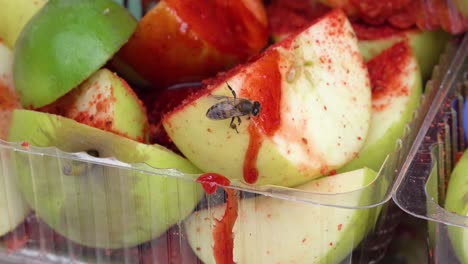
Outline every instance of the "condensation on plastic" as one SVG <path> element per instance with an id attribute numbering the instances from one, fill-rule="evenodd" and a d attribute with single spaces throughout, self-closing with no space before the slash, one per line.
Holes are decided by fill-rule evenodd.
<path id="1" fill-rule="evenodd" d="M 460 263 L 454 253 L 447 231 L 449 229 L 458 229 L 457 232 L 467 232 L 468 226 L 468 218 L 448 211 L 443 208 L 448 180 L 456 160 L 457 154 L 465 150 L 466 146 L 466 140 L 463 129 L 463 113 L 465 98 L 468 94 L 468 34 L 462 40 L 461 36 L 459 42 L 449 46 L 439 65 L 434 71 L 432 81 L 428 83 L 427 88 L 437 90 L 434 100 L 427 107 L 427 113 L 420 130 L 408 155 L 408 159 L 403 165 L 393 191 L 393 199 L 398 206 L 408 213 L 416 217 L 428 220 L 428 231 L 429 257 L 433 263 Z"/>

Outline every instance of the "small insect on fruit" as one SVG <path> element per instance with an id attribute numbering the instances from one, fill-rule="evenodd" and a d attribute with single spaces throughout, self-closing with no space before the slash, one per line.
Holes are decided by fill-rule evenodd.
<path id="1" fill-rule="evenodd" d="M 238 133 L 237 126 L 241 124 L 240 116 L 248 116 L 247 119 L 250 119 L 250 116 L 258 116 L 261 110 L 261 106 L 259 102 L 244 98 L 237 98 L 236 93 L 228 83 L 226 83 L 233 95 L 233 97 L 223 96 L 218 96 L 214 95 L 215 98 L 222 101 L 211 106 L 207 111 L 206 115 L 209 119 L 216 120 L 222 120 L 226 119 L 231 118 L 230 127 Z M 237 117 L 238 124 L 236 125 L 234 121 Z"/>

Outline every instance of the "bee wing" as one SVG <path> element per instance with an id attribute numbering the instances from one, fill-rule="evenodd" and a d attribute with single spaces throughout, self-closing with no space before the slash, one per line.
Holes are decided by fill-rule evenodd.
<path id="1" fill-rule="evenodd" d="M 218 100 L 225 100 L 230 101 L 235 100 L 233 99 L 235 98 L 226 96 L 218 95 L 211 95 L 212 97 Z"/>
<path id="2" fill-rule="evenodd" d="M 228 101 L 223 101 L 214 105 L 207 111 L 206 115 L 208 118 L 218 120 L 231 118 L 236 116 L 240 116 L 244 115 L 243 113 L 238 110 L 235 106 L 235 105 Z"/>

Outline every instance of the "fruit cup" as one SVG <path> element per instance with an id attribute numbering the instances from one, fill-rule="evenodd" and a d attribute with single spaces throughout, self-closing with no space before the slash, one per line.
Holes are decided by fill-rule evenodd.
<path id="1" fill-rule="evenodd" d="M 417 47 L 425 38 L 412 39 L 413 33 L 399 37 L 358 43 L 344 12 L 335 10 L 286 42 L 273 45 L 263 52 L 266 33 L 265 15 L 258 0 L 233 1 L 236 11 L 242 11 L 247 36 L 230 33 L 246 46 L 237 48 L 233 39 L 224 39 L 221 46 L 214 45 L 185 24 L 173 15 L 174 7 L 184 10 L 185 1 L 165 1 L 143 22 L 138 35 L 129 36 L 136 21 L 106 0 L 98 0 L 104 6 L 113 6 L 96 12 L 90 4 L 86 23 L 98 22 L 122 34 L 99 34 L 105 43 L 94 43 L 94 38 L 84 38 L 94 27 L 73 36 L 78 47 L 111 46 L 101 54 L 88 59 L 95 63 L 89 70 L 86 63 L 79 63 L 71 75 L 66 67 L 36 67 L 54 56 L 54 47 L 47 45 L 48 37 L 63 36 L 60 27 L 53 27 L 49 35 L 39 34 L 53 22 L 54 16 L 35 16 L 36 22 L 17 39 L 14 68 L 16 88 L 22 91 L 23 108 L 12 112 L 8 142 L 0 139 L 0 194 L 6 194 L 0 204 L 1 215 L 0 260 L 4 262 L 19 262 L 166 263 L 367 263 L 382 260 L 399 218 L 399 211 L 391 201 L 393 187 L 430 105 L 439 90 L 427 88 L 421 101 L 422 81 L 419 75 Z M 79 110 L 105 86 L 108 94 L 132 94 L 123 80 L 101 67 L 108 66 L 121 72 L 131 85 L 163 89 L 174 82 L 189 81 L 205 76 L 206 72 L 172 76 L 153 70 L 161 62 L 146 54 L 148 48 L 165 42 L 153 41 L 145 27 L 161 33 L 170 28 L 154 27 L 152 21 L 162 15 L 180 30 L 179 39 L 193 35 L 195 59 L 187 64 L 186 71 L 201 70 L 197 65 L 208 58 L 210 74 L 244 63 L 209 81 L 204 93 L 193 94 L 161 120 L 160 129 L 164 129 L 185 158 L 161 146 L 147 144 L 146 125 L 141 105 L 134 103 L 106 105 L 123 114 L 105 115 L 105 126 L 97 126 L 98 118 L 83 118 Z M 263 115 L 232 124 L 206 118 L 205 113 L 220 98 L 235 96 L 254 98 L 261 103 Z M 290 156 L 289 146 L 297 146 L 307 157 L 294 156 L 298 160 L 316 159 L 299 165 Z M 175 60 L 175 68 L 186 61 L 177 48 L 164 54 Z M 86 21 L 68 11 L 61 23 L 75 25 Z M 239 176 L 245 162 L 256 173 L 245 181 Z M 36 94 L 28 94 L 30 84 L 43 77 L 48 81 L 36 86 Z M 43 44 L 44 52 L 38 59 L 32 35 Z M 155 1 L 142 1 L 144 6 L 132 10 L 135 18 Z M 290 104 L 283 108 L 277 96 L 267 97 L 270 93 L 284 95 Z M 66 8 L 71 8 L 73 1 L 49 0 Z M 65 55 L 79 54 L 72 47 L 61 48 Z M 254 145 L 251 159 L 244 159 L 244 151 Z M 292 116 L 286 125 L 274 119 L 282 116 Z M 282 84 L 265 75 L 286 76 Z M 56 82 L 54 72 L 60 72 L 67 82 Z M 57 15 L 62 13 L 51 4 L 47 12 Z M 120 18 L 110 22 L 104 17 L 117 14 Z M 126 24 L 122 32 L 113 23 Z M 272 135 L 276 130 L 281 132 L 274 142 Z M 326 162 L 315 158 L 324 153 Z M 140 125 L 122 125 L 136 120 Z M 368 49 L 365 61 L 360 55 Z M 140 57 L 133 57 L 135 51 L 141 52 Z M 339 125 L 347 129 L 333 131 Z M 345 151 L 332 152 L 338 146 Z M 370 137 L 363 139 L 369 128 Z M 396 103 L 387 103 L 397 97 Z M 138 71 L 128 70 L 131 65 Z M 248 87 L 260 87 L 257 91 Z"/>
<path id="2" fill-rule="evenodd" d="M 466 234 L 468 230 L 468 220 L 466 208 L 466 184 L 468 177 L 466 167 L 466 129 L 466 103 L 468 76 L 468 38 L 465 34 L 464 39 L 460 38 L 457 44 L 449 46 L 438 67 L 434 72 L 432 81 L 426 88 L 439 90 L 431 105 L 426 105 L 429 109 L 402 170 L 394 190 L 393 197 L 398 206 L 408 213 L 416 217 L 427 220 L 427 226 L 428 258 L 431 263 L 468 263 L 467 252 L 468 240 Z M 446 76 L 445 72 L 452 72 Z"/>

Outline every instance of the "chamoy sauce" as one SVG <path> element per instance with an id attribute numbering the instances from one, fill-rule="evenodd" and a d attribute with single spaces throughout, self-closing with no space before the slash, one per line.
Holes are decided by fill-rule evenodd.
<path id="1" fill-rule="evenodd" d="M 226 200 L 226 206 L 224 214 L 221 219 L 215 219 L 215 223 L 212 234 L 214 243 L 213 249 L 213 253 L 216 263 L 221 264 L 234 264 L 233 252 L 234 242 L 234 238 L 232 230 L 238 215 L 238 204 L 235 190 L 223 187 L 227 195 Z M 227 186 L 230 184 L 230 180 L 221 175 L 216 173 L 204 173 L 196 181 L 200 183 L 207 194 L 213 194 L 216 190 L 218 186 Z"/>
<path id="2" fill-rule="evenodd" d="M 278 64 L 280 55 L 277 50 L 270 50 L 265 56 L 256 61 L 251 72 L 247 78 L 245 85 L 248 89 L 243 90 L 242 96 L 256 100 L 260 102 L 262 109 L 259 116 L 252 119 L 249 125 L 248 130 L 250 137 L 247 151 L 244 160 L 243 175 L 246 182 L 251 184 L 256 182 L 258 178 L 258 171 L 256 167 L 256 163 L 259 151 L 265 136 L 271 136 L 280 127 L 280 112 L 281 90 L 281 76 Z"/>

